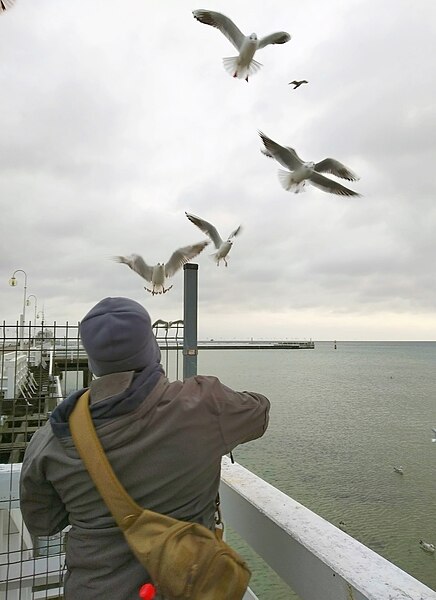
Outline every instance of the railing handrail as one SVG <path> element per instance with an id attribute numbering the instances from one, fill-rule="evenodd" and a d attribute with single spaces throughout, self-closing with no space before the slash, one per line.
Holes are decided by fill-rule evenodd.
<path id="1" fill-rule="evenodd" d="M 222 476 L 220 492 L 225 520 L 280 576 L 303 600 L 398 600 L 436 600 L 436 592 L 327 521 L 242 466 L 224 457 L 222 463 Z"/>
<path id="2" fill-rule="evenodd" d="M 222 477 L 220 491 L 225 521 L 258 553 L 303 600 L 395 600 L 436 600 L 436 592 L 431 589 L 345 533 L 237 463 L 232 464 L 225 456 L 222 461 Z M 0 465 L 0 507 L 4 506 L 9 509 L 17 508 L 19 504 L 18 486 L 21 464 Z M 0 565 L 0 576 L 5 568 Z"/>

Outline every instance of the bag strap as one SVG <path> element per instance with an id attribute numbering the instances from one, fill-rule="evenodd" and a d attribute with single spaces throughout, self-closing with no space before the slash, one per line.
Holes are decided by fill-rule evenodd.
<path id="1" fill-rule="evenodd" d="M 75 446 L 89 474 L 110 512 L 121 529 L 127 528 L 132 518 L 136 517 L 143 512 L 143 508 L 133 500 L 118 480 L 107 458 L 96 432 L 89 408 L 89 399 L 90 393 L 87 389 L 78 400 L 69 418 L 70 429 Z"/>

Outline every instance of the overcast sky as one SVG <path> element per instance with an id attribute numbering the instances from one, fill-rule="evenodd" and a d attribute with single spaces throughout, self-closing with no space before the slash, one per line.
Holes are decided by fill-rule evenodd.
<path id="1" fill-rule="evenodd" d="M 184 217 L 185 210 L 214 223 L 224 237 L 242 223 L 243 228 L 230 253 L 229 268 L 214 266 L 210 246 L 195 260 L 199 265 L 199 332 L 201 338 L 272 338 L 436 340 L 436 63 L 436 2 L 432 0 L 210 0 L 202 6 L 183 0 L 74 0 L 16 0 L 15 6 L 0 15 L 0 186 L 2 251 L 0 297 L 1 319 L 14 324 L 22 311 L 24 276 L 18 272 L 16 288 L 7 283 L 16 268 L 27 272 L 27 293 L 37 295 L 38 311 L 44 307 L 46 321 L 76 323 L 101 297 L 123 295 L 142 302 L 154 319 L 174 320 L 182 316 L 183 272 L 176 273 L 169 293 L 153 297 L 142 288 L 146 282 L 127 267 L 109 260 L 114 255 L 141 254 L 150 265 L 168 260 L 174 249 L 203 240 L 205 236 Z M 361 180 L 345 184 L 363 195 L 355 198 L 334 196 L 309 185 L 301 195 L 283 191 L 277 176 L 278 163 L 261 155 L 258 129 L 281 144 L 294 147 L 304 160 L 338 159 L 358 174 Z M 236 51 L 220 31 L 194 20 L 192 9 L 212 9 L 230 16 L 244 33 L 263 35 L 283 29 L 293 36 L 288 44 L 265 47 L 255 56 L 264 66 L 248 83 L 228 76 L 221 61 Z M 294 91 L 288 81 L 306 78 L 310 83 Z M 25 319 L 34 317 L 33 297 Z"/>

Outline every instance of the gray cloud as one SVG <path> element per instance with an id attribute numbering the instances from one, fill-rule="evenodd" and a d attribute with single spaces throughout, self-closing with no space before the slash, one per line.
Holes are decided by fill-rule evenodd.
<path id="1" fill-rule="evenodd" d="M 235 51 L 220 32 L 195 21 L 187 3 L 172 0 L 160 5 L 133 0 L 121 6 L 113 0 L 78 1 L 72 6 L 44 0 L 36 8 L 30 0 L 19 0 L 0 20 L 0 199 L 3 217 L 0 304 L 5 321 L 16 321 L 22 301 L 22 277 L 16 289 L 6 284 L 14 269 L 23 268 L 28 274 L 28 293 L 36 294 L 49 319 L 77 321 L 103 295 L 127 295 L 145 303 L 155 318 L 177 319 L 182 313 L 183 273 L 176 274 L 172 291 L 163 297 L 151 298 L 143 289 L 144 282 L 128 268 L 110 261 L 111 255 L 138 252 L 152 263 L 167 259 L 175 248 L 204 238 L 185 217 L 185 209 L 213 222 L 225 236 L 242 222 L 243 230 L 231 250 L 229 269 L 213 265 L 211 245 L 198 257 L 200 288 L 200 332 L 211 337 L 264 335 L 322 337 L 436 338 L 436 286 L 432 274 L 436 245 L 435 183 L 432 166 L 436 159 L 434 57 L 436 8 L 432 0 L 391 2 L 362 0 L 350 2 L 311 0 L 295 7 L 282 0 L 271 0 L 267 11 L 262 0 L 241 1 L 233 6 L 223 0 L 212 0 L 208 7 L 231 16 L 243 31 L 264 34 L 283 28 L 293 35 L 289 44 L 262 49 L 257 56 L 264 68 L 247 84 L 227 76 L 220 61 Z M 306 161 L 334 156 L 362 176 L 349 186 L 364 195 L 360 198 L 334 197 L 310 186 L 299 196 L 283 191 L 277 177 L 278 164 L 261 155 L 258 128 L 281 144 L 293 146 Z M 287 83 L 295 78 L 307 78 L 310 84 L 293 91 Z"/>

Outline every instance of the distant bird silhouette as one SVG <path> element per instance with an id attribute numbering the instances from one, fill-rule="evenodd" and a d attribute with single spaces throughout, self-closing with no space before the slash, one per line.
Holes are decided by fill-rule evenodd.
<path id="1" fill-rule="evenodd" d="M 428 543 L 421 540 L 419 540 L 419 543 L 422 549 L 427 552 L 429 553 L 433 553 L 435 552 L 435 548 L 434 544 Z"/>
<path id="2" fill-rule="evenodd" d="M 0 0 L 0 12 L 6 11 L 8 8 L 12 7 L 15 1 L 16 0 Z"/>
<path id="3" fill-rule="evenodd" d="M 393 468 L 394 472 L 395 472 L 402 475 L 404 474 L 403 468 L 402 466 L 396 467 L 394 466 Z"/>
<path id="4" fill-rule="evenodd" d="M 218 267 L 221 260 L 223 260 L 227 268 L 228 264 L 226 258 L 232 247 L 233 243 L 232 239 L 240 233 L 242 227 L 241 225 L 229 235 L 227 239 L 224 241 L 219 234 L 215 226 L 197 216 L 185 212 L 187 218 L 209 237 L 215 245 L 217 252 L 212 255 L 216 261 Z"/>
<path id="5" fill-rule="evenodd" d="M 303 84 L 308 84 L 308 81 L 306 80 L 298 80 L 300 81 L 295 80 L 291 82 L 289 82 L 289 85 L 294 85 L 293 89 L 297 89 L 299 87 Z"/>
<path id="6" fill-rule="evenodd" d="M 145 287 L 143 288 L 153 295 L 165 293 L 170 290 L 173 286 L 166 288 L 164 287 L 165 279 L 174 275 L 183 265 L 196 256 L 210 243 L 206 240 L 193 245 L 180 248 L 173 253 L 167 263 L 158 263 L 154 266 L 149 266 L 139 254 L 132 254 L 128 256 L 114 256 L 113 260 L 127 265 L 134 271 L 146 280 L 152 283 L 152 289 Z"/>
<path id="7" fill-rule="evenodd" d="M 257 50 L 271 44 L 282 44 L 288 42 L 292 37 L 286 32 L 277 32 L 258 39 L 257 34 L 253 33 L 246 37 L 234 23 L 231 19 L 220 13 L 202 9 L 193 11 L 193 17 L 200 22 L 214 27 L 220 30 L 227 39 L 231 42 L 238 52 L 238 56 L 234 57 L 224 58 L 223 62 L 225 70 L 234 77 L 244 79 L 248 82 L 248 77 L 252 75 L 260 69 L 262 64 L 252 59 Z"/>
<path id="8" fill-rule="evenodd" d="M 305 162 L 299 157 L 294 149 L 290 147 L 284 147 L 275 142 L 260 131 L 259 134 L 265 146 L 265 148 L 260 151 L 269 158 L 273 158 L 288 170 L 286 171 L 279 169 L 278 173 L 280 182 L 284 189 L 296 193 L 303 191 L 306 181 L 326 192 L 339 195 L 348 196 L 359 196 L 359 194 L 349 189 L 337 182 L 324 176 L 320 173 L 330 173 L 336 176 L 352 181 L 356 181 L 360 178 L 344 165 L 335 159 L 330 158 L 326 158 L 317 163 L 313 162 Z"/>
<path id="9" fill-rule="evenodd" d="M 434 426 L 432 429 L 432 436 L 433 436 L 431 441 L 434 442 L 436 442 L 436 429 Z"/>

